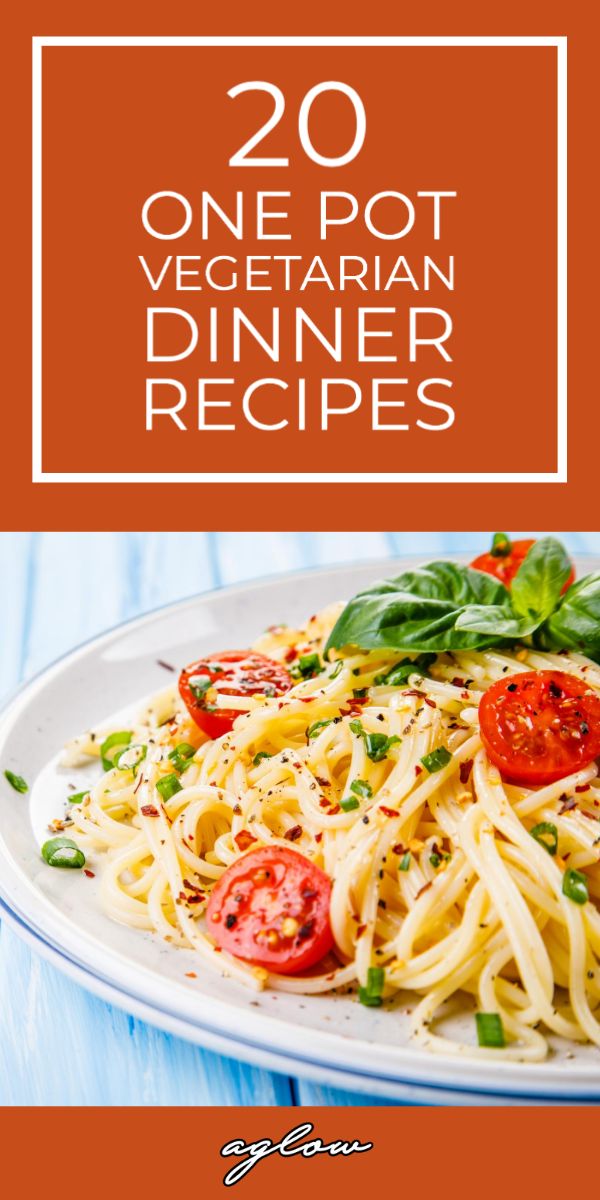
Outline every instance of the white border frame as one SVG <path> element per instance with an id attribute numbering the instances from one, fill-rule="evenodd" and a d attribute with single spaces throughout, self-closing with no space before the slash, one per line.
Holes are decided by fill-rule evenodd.
<path id="1" fill-rule="evenodd" d="M 567 37 L 515 36 L 464 37 L 460 36 L 352 37 L 300 36 L 296 37 L 228 36 L 185 37 L 104 36 L 34 36 L 32 42 L 32 483 L 306 483 L 315 482 L 344 483 L 567 483 L 567 50 Z M 554 472 L 467 472 L 417 473 L 283 472 L 198 473 L 194 472 L 44 472 L 42 467 L 42 51 L 44 46 L 137 46 L 343 46 L 490 46 L 555 47 L 557 51 L 557 466 Z"/>

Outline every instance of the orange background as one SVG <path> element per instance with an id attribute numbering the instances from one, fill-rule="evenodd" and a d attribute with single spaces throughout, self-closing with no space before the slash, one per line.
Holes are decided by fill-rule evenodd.
<path id="1" fill-rule="evenodd" d="M 203 11 L 189 1 L 178 4 L 176 18 L 155 3 L 105 3 L 101 9 L 83 11 L 70 0 L 52 4 L 28 3 L 11 13 L 12 29 L 3 41 L 4 68 L 1 77 L 4 111 L 11 114 L 3 147 L 13 184 L 4 188 L 4 258 L 10 283 L 5 287 L 7 344 L 2 410 L 3 490 L 10 523 L 35 528 L 42 521 L 48 528 L 117 528 L 133 523 L 158 528 L 207 526 L 264 529 L 276 522 L 297 528 L 398 526 L 472 528 L 474 513 L 486 512 L 487 524 L 518 527 L 542 510 L 547 526 L 583 528 L 597 521 L 589 500 L 589 454 L 594 452 L 600 423 L 595 402 L 596 349 L 594 284 L 600 251 L 595 234 L 595 197 L 591 187 L 595 139 L 591 95 L 597 75 L 597 40 L 591 6 L 586 3 L 506 3 L 500 16 L 483 12 L 477 3 L 456 3 L 450 18 L 446 4 L 433 3 L 420 13 L 409 13 L 390 4 L 378 8 L 375 27 L 363 7 L 350 12 L 345 5 L 305 3 L 300 11 L 266 3 L 251 12 L 243 5 L 228 7 L 226 20 L 219 10 Z M 32 34 L 162 34 L 174 31 L 180 34 L 239 33 L 362 33 L 416 34 L 465 33 L 569 35 L 569 128 L 570 184 L 569 483 L 565 485 L 370 485 L 359 490 L 353 485 L 120 485 L 30 484 L 29 182 L 30 176 L 30 38 Z M 508 455 L 515 443 L 531 465 L 535 451 L 533 439 L 525 432 L 523 410 L 515 421 L 493 420 L 483 402 L 473 428 L 475 460 L 500 439 Z M 119 430 L 106 421 L 93 405 L 89 369 L 85 372 L 77 409 L 89 443 L 120 442 Z M 151 97 L 153 120 L 160 125 L 163 96 L 158 85 Z M 501 345 L 494 371 L 511 355 L 511 345 Z M 135 465 L 137 446 L 129 445 L 130 465 Z M 536 447 L 548 431 L 538 429 L 534 434 Z M 518 270 L 528 269 L 522 246 Z M 516 379 L 524 369 L 521 361 L 514 364 Z M 472 96 L 472 114 L 477 114 L 478 96 Z M 507 105 L 510 101 L 511 78 L 506 81 Z M 80 264 L 83 280 L 88 268 L 84 258 Z"/>
<path id="2" fill-rule="evenodd" d="M 427 1198 L 442 1195 L 463 1200 L 512 1196 L 544 1195 L 550 1198 L 569 1196 L 583 1164 L 591 1160 L 597 1133 L 597 1112 L 590 1108 L 504 1109 L 306 1108 L 235 1110 L 228 1109 L 50 1108 L 31 1129 L 31 1110 L 2 1110 L 3 1177 L 8 1195 L 24 1194 L 56 1199 L 74 1190 L 89 1200 L 104 1200 L 108 1194 L 120 1200 L 133 1194 L 152 1198 L 199 1195 L 208 1199 L 229 1195 L 254 1200 L 285 1196 L 287 1200 L 306 1200 L 306 1196 L 344 1196 L 345 1200 L 361 1200 L 386 1194 Z M 275 1140 L 305 1121 L 311 1121 L 322 1140 L 373 1141 L 375 1149 L 345 1158 L 322 1155 L 311 1158 L 272 1156 L 256 1166 L 240 1182 L 227 1189 L 222 1184 L 223 1175 L 240 1159 L 220 1156 L 220 1147 L 233 1138 L 248 1142 L 268 1137 Z"/>
<path id="3" fill-rule="evenodd" d="M 43 466 L 45 471 L 460 471 L 531 472 L 556 470 L 556 49 L 543 47 L 205 48 L 44 47 L 43 52 Z M 174 278 L 153 292 L 137 260 L 142 253 L 157 275 L 167 255 L 235 255 L 242 264 L 244 255 L 302 254 L 305 270 L 316 253 L 332 266 L 340 255 L 381 256 L 389 271 L 398 255 L 405 255 L 419 281 L 427 253 L 445 269 L 450 253 L 455 257 L 456 292 L 438 285 L 416 293 L 407 283 L 383 290 L 333 292 L 315 283 L 303 292 L 176 291 Z M 298 145 L 297 113 L 308 89 L 327 79 L 342 80 L 360 93 L 368 116 L 365 145 L 351 164 L 331 170 L 311 162 Z M 179 307 L 193 314 L 201 330 L 198 349 L 182 362 L 145 364 L 145 307 Z M 289 168 L 230 168 L 228 157 L 262 126 L 274 103 L 262 93 L 227 97 L 237 82 L 268 79 L 286 94 L 286 111 L 276 130 L 252 153 L 290 156 Z M 365 228 L 361 212 L 371 196 L 388 189 L 404 193 L 416 204 L 416 223 L 405 239 L 378 240 Z M 145 198 L 162 189 L 186 195 L 196 214 L 189 232 L 176 240 L 155 240 L 143 229 L 140 215 Z M 354 119 L 350 102 L 337 94 L 316 100 L 309 129 L 320 152 L 336 155 L 353 143 Z M 443 308 L 455 318 L 448 365 L 434 347 L 420 348 L 414 365 L 408 359 L 409 306 Z M 167 417 L 157 417 L 154 431 L 145 432 L 145 377 L 181 379 L 188 391 L 184 433 Z M 241 364 L 234 364 L 227 318 L 237 304 L 268 338 L 274 305 L 281 312 L 281 362 L 274 362 L 244 333 Z M 310 333 L 304 363 L 294 363 L 294 307 L 299 306 L 332 338 L 334 307 L 342 306 L 343 360 L 338 365 Z M 357 413 L 331 417 L 328 431 L 320 432 L 320 377 L 354 378 L 365 396 Z M 361 218 L 319 240 L 319 190 L 349 191 L 359 199 Z M 370 317 L 369 327 L 398 330 L 397 337 L 369 342 L 369 354 L 398 355 L 398 363 L 357 363 L 356 311 L 359 306 L 396 307 L 397 314 Z M 244 239 L 238 241 L 213 217 L 208 241 L 201 240 L 200 197 L 203 188 L 233 214 L 236 189 L 244 195 Z M 270 224 L 274 232 L 292 232 L 291 241 L 257 241 L 253 225 L 256 191 L 290 191 L 290 200 L 269 200 L 269 209 L 289 209 L 289 220 Z M 232 401 L 232 408 L 210 410 L 209 423 L 237 424 L 237 431 L 197 430 L 197 378 L 235 378 L 235 386 L 208 388 L 208 399 Z M 289 381 L 289 393 L 271 388 L 255 398 L 252 409 L 266 422 L 290 421 L 283 431 L 259 431 L 246 422 L 240 405 L 243 389 L 264 376 Z M 369 396 L 371 378 L 408 378 L 409 384 L 384 389 L 384 400 L 404 399 L 405 409 L 382 409 L 381 423 L 410 425 L 409 430 L 372 431 Z M 417 419 L 439 426 L 447 415 L 419 404 L 416 386 L 427 377 L 450 378 L 454 388 L 432 387 L 428 393 L 457 411 L 452 429 L 432 433 L 416 426 Z M 188 328 L 179 318 L 157 317 L 159 353 L 177 353 L 188 341 Z M 459 194 L 442 202 L 441 239 L 434 241 L 432 201 L 417 198 L 418 191 L 437 188 Z M 386 232 L 405 225 L 405 207 L 388 199 L 373 214 Z M 181 225 L 181 208 L 163 204 L 156 203 L 152 219 L 166 230 Z M 219 310 L 219 362 L 210 363 L 207 343 L 210 306 Z M 294 380 L 307 378 L 307 430 L 298 432 Z M 418 330 L 428 337 L 441 329 L 441 317 L 423 316 Z M 352 398 L 346 389 L 333 391 L 332 404 L 346 406 Z M 158 389 L 157 405 L 173 403 L 175 393 Z M 501 431 L 518 428 L 520 436 L 506 440 Z M 90 417 L 99 431 L 89 437 Z"/>

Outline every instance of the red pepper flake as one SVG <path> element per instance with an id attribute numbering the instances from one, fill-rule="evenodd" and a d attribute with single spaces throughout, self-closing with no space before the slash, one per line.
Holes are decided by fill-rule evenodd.
<path id="1" fill-rule="evenodd" d="M 95 873 L 89 869 L 88 868 L 84 868 L 84 874 L 89 878 L 93 878 L 95 877 Z"/>
<path id="2" fill-rule="evenodd" d="M 394 817 L 399 816 L 399 811 L 395 809 L 389 808 L 381 805 L 379 810 L 384 816 L 389 817 Z"/>
<path id="3" fill-rule="evenodd" d="M 469 780 L 473 765 L 473 759 L 466 759 L 460 764 L 459 771 L 460 782 L 465 785 Z"/>
<path id="4" fill-rule="evenodd" d="M 423 768 L 419 765 L 417 764 L 415 767 L 415 774 L 417 777 L 423 772 Z"/>
<path id="5" fill-rule="evenodd" d="M 436 710 L 437 706 L 437 705 L 435 701 L 429 697 L 428 697 L 424 695 L 423 698 L 424 702 L 430 707 Z"/>
<path id="6" fill-rule="evenodd" d="M 461 698 L 467 700 L 471 698 L 468 690 L 464 690 L 461 694 Z"/>
<path id="7" fill-rule="evenodd" d="M 186 977 L 195 979 L 197 976 L 196 972 L 192 971 L 185 973 Z"/>
<path id="8" fill-rule="evenodd" d="M 368 697 L 363 698 L 358 698 L 348 701 L 345 706 L 341 707 L 339 711 L 341 716 L 343 717 L 361 714 L 362 710 L 362 706 L 369 702 Z"/>
<path id="9" fill-rule="evenodd" d="M 424 698 L 424 692 L 418 689 L 407 689 L 402 692 L 402 695 L 407 696 L 414 696 Z"/>
<path id="10" fill-rule="evenodd" d="M 157 818 L 159 816 L 159 812 L 157 808 L 152 804 L 148 804 L 141 807 L 141 812 L 144 816 Z"/>
<path id="11" fill-rule="evenodd" d="M 298 650 L 294 647 L 289 647 L 285 655 L 285 661 L 290 662 L 294 661 L 298 656 Z"/>
<path id="12" fill-rule="evenodd" d="M 559 810 L 559 815 L 563 815 L 565 813 L 573 810 L 576 806 L 576 801 L 572 797 L 568 799 L 565 797 L 560 809 Z M 561 801 L 563 798 L 561 796 Z"/>
<path id="13" fill-rule="evenodd" d="M 284 834 L 285 839 L 289 840 L 293 842 L 298 840 L 302 834 L 302 828 L 299 824 L 294 826 L 290 829 Z"/>
<path id="14" fill-rule="evenodd" d="M 584 793 L 591 789 L 589 784 L 583 784 L 585 785 L 580 785 L 575 787 L 575 792 L 578 793 Z"/>
<path id="15" fill-rule="evenodd" d="M 331 801 L 325 798 L 322 798 L 319 802 L 319 806 L 323 808 L 329 808 L 331 805 Z"/>
<path id="16" fill-rule="evenodd" d="M 430 881 L 423 885 L 423 886 L 417 893 L 415 899 L 417 899 L 432 887 L 432 881 Z"/>
<path id="17" fill-rule="evenodd" d="M 367 927 L 366 924 L 362 924 L 358 926 L 356 933 L 356 940 L 358 940 L 364 933 Z"/>
<path id="18" fill-rule="evenodd" d="M 258 840 L 247 830 L 242 830 L 237 834 L 235 835 L 234 840 L 240 851 L 246 850 L 253 843 Z"/>
<path id="19" fill-rule="evenodd" d="M 335 806 L 331 808 L 328 814 L 330 816 L 338 814 L 341 810 L 341 809 L 340 805 L 335 805 Z"/>
<path id="20" fill-rule="evenodd" d="M 322 831 L 318 832 L 315 836 L 315 841 L 319 844 L 322 840 L 323 835 Z"/>
<path id="21" fill-rule="evenodd" d="M 455 676 L 451 681 L 453 686 L 460 688 L 465 688 L 465 681 L 462 677 Z"/>
<path id="22" fill-rule="evenodd" d="M 193 893 L 191 896 L 188 896 L 188 900 L 190 904 L 201 904 L 207 894 L 201 887 L 197 887 L 195 883 L 191 883 L 189 879 L 184 879 L 183 886 Z"/>
<path id="23" fill-rule="evenodd" d="M 406 847 L 401 843 L 397 843 L 392 849 L 392 853 L 399 856 L 403 856 L 406 852 Z"/>

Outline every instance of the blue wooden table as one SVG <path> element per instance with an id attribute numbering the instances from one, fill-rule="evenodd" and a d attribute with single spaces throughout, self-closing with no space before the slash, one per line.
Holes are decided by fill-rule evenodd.
<path id="1" fill-rule="evenodd" d="M 489 534 L 473 533 L 121 533 L 0 533 L 3 584 L 0 590 L 0 690 L 5 698 L 19 683 L 79 642 L 111 626 L 157 606 L 218 585 L 309 566 L 410 553 L 431 557 L 455 550 L 477 551 L 488 545 Z M 350 1104 L 370 1102 L 368 1097 L 334 1090 L 240 1064 L 167 1035 L 88 994 L 34 954 L 6 926 L 0 929 L 0 1105 L 237 1105 Z M 600 533 L 561 535 L 572 551 L 600 551 Z"/>

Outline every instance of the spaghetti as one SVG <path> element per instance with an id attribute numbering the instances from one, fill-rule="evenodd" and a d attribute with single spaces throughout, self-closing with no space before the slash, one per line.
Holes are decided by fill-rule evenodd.
<path id="1" fill-rule="evenodd" d="M 334 606 L 312 618 L 303 629 L 274 628 L 261 637 L 253 649 L 282 664 L 311 660 L 317 673 L 299 677 L 285 694 L 236 697 L 237 716 L 230 731 L 210 741 L 194 723 L 174 686 L 155 695 L 126 733 L 113 732 L 113 745 L 122 743 L 113 765 L 70 812 L 79 845 L 104 855 L 101 885 L 104 908 L 111 919 L 158 934 L 176 946 L 193 948 L 204 965 L 251 987 L 315 994 L 359 985 L 362 999 L 378 1004 L 411 991 L 417 997 L 410 1022 L 413 1041 L 435 1052 L 535 1062 L 547 1056 L 550 1034 L 600 1045 L 600 835 L 600 784 L 595 760 L 552 783 L 529 787 L 504 781 L 482 744 L 478 713 L 481 697 L 495 682 L 533 671 L 560 671 L 600 694 L 600 667 L 578 653 L 547 653 L 527 645 L 441 653 L 410 664 L 395 651 L 346 649 L 323 661 L 324 645 L 343 606 Z M 291 848 L 321 868 L 332 881 L 329 917 L 335 950 L 321 964 L 300 975 L 274 973 L 230 955 L 217 944 L 205 913 L 216 882 L 232 864 L 261 845 Z M 463 1042 L 444 1034 L 442 1018 L 453 998 L 471 997 L 488 1035 Z M 70 765 L 101 753 L 98 731 L 74 739 L 64 757 Z M 567 876 L 584 880 L 584 904 L 564 887 Z M 221 694 L 216 682 L 212 707 L 217 713 L 232 707 L 231 695 Z M 393 679 L 399 657 L 404 664 L 399 683 Z"/>

